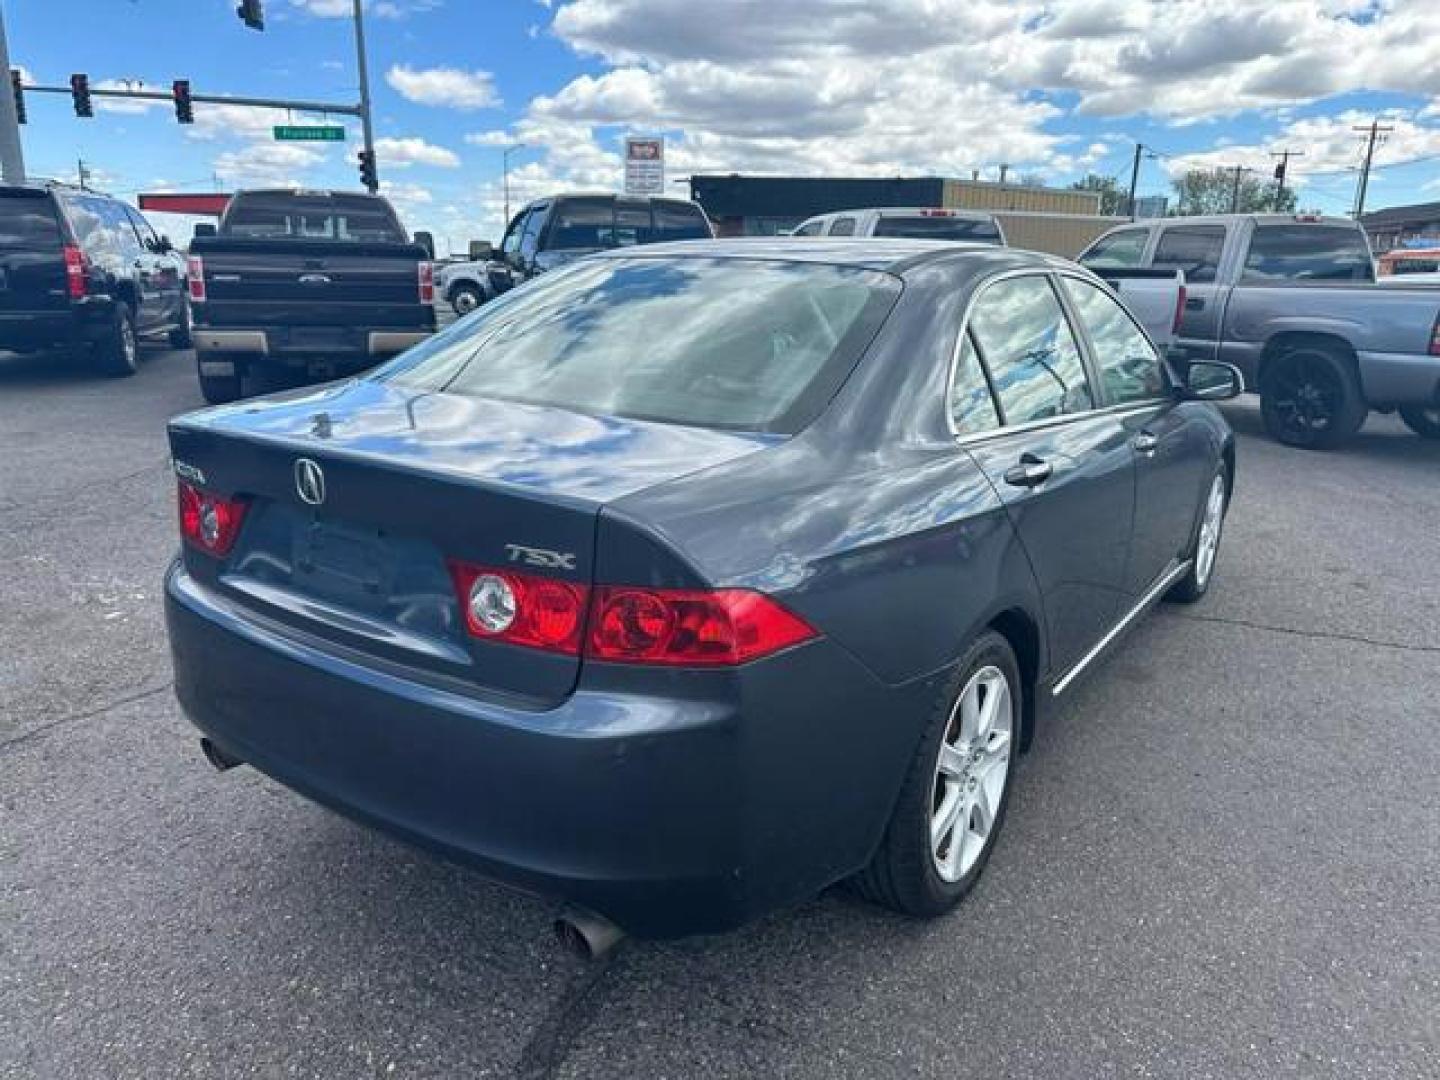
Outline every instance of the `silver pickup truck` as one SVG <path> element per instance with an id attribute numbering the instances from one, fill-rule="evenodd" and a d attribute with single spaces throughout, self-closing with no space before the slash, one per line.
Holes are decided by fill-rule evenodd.
<path id="1" fill-rule="evenodd" d="M 1175 350 L 1183 357 L 1221 360 L 1239 367 L 1248 390 L 1260 392 L 1262 417 L 1270 433 L 1285 444 L 1313 448 L 1336 447 L 1358 431 L 1370 409 L 1399 412 L 1408 427 L 1426 438 L 1440 438 L 1440 291 L 1432 287 L 1376 287 L 1373 258 L 1363 229 L 1350 219 L 1302 215 L 1228 215 L 1161 219 L 1120 226 L 1100 236 L 1078 259 L 1099 274 L 1110 268 L 1178 267 L 1185 273 L 1186 299 Z"/>

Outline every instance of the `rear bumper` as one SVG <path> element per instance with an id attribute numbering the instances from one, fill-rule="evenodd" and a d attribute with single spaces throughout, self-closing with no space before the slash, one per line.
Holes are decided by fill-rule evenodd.
<path id="1" fill-rule="evenodd" d="M 191 720 L 219 746 L 321 804 L 477 868 L 487 877 L 595 909 L 636 935 L 662 937 L 729 929 L 774 908 L 804 899 L 863 865 L 880 839 L 934 686 L 886 689 L 837 646 L 822 640 L 731 673 L 672 672 L 664 676 L 665 697 L 624 685 L 636 672 L 613 667 L 551 710 L 529 710 L 446 690 L 363 665 L 261 623 L 176 565 L 167 578 L 166 607 L 178 698 Z"/>
<path id="2" fill-rule="evenodd" d="M 333 335 L 334 344 L 329 346 L 316 345 L 315 339 L 295 340 L 289 333 L 258 330 L 221 330 L 196 327 L 193 333 L 196 349 L 205 352 L 220 352 L 251 356 L 267 356 L 273 353 L 358 353 L 367 356 L 387 356 L 394 355 L 428 338 L 432 332 L 428 330 L 376 330 L 361 332 L 336 330 Z"/>
<path id="3" fill-rule="evenodd" d="M 110 333 L 113 307 L 108 298 L 94 297 L 59 310 L 21 311 L 0 312 L 0 350 L 29 351 L 51 348 L 82 347 L 102 341 Z"/>
<path id="4" fill-rule="evenodd" d="M 1366 400 L 1373 406 L 1426 405 L 1440 403 L 1440 357 L 1418 354 L 1359 352 L 1358 357 L 1360 374 Z"/>

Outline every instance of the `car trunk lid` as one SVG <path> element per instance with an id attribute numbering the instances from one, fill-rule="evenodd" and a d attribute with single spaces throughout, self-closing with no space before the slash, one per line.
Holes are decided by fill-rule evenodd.
<path id="1" fill-rule="evenodd" d="M 235 548 L 222 563 L 192 549 L 185 554 L 190 569 L 254 614 L 320 638 L 369 662 L 394 665 L 461 689 L 518 696 L 543 707 L 566 697 L 578 678 L 579 657 L 478 639 L 467 631 L 448 561 L 515 570 L 587 586 L 593 583 L 597 516 L 608 501 L 762 448 L 777 439 L 583 415 L 565 410 L 413 390 L 371 380 L 359 381 L 201 413 L 172 423 L 170 436 L 177 472 L 208 491 L 247 498 L 249 505 Z M 320 472 L 323 491 L 307 488 L 307 461 Z"/>

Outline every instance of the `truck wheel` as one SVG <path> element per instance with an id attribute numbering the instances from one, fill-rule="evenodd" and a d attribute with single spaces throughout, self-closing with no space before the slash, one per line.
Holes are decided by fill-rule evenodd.
<path id="1" fill-rule="evenodd" d="M 1364 423 L 1368 410 L 1353 363 L 1339 351 L 1319 346 L 1303 346 L 1274 356 L 1265 369 L 1260 384 L 1262 418 L 1269 433 L 1280 442 L 1290 446 L 1309 449 L 1329 449 L 1337 447 L 1353 436 Z"/>
<path id="2" fill-rule="evenodd" d="M 212 405 L 227 404 L 243 397 L 242 376 L 237 364 L 230 363 L 231 370 L 230 374 L 208 374 L 202 369 L 205 363 L 218 363 L 213 359 L 207 361 L 202 357 L 197 362 L 200 368 L 198 377 L 202 396 L 207 403 Z"/>
<path id="3" fill-rule="evenodd" d="M 464 316 L 476 310 L 483 302 L 484 298 L 480 290 L 472 284 L 457 284 L 449 292 L 449 302 L 457 315 Z"/>
<path id="4" fill-rule="evenodd" d="M 1414 433 L 1428 439 L 1440 439 L 1440 406 L 1405 406 L 1398 409 L 1402 420 Z"/>
<path id="5" fill-rule="evenodd" d="M 190 349 L 193 345 L 193 313 L 188 299 L 183 301 L 179 325 L 169 332 L 169 343 L 173 349 Z"/>
<path id="6" fill-rule="evenodd" d="M 1004 637 L 987 631 L 970 647 L 935 704 L 879 848 L 869 865 L 852 880 L 857 891 L 867 899 L 908 915 L 930 917 L 942 914 L 961 900 L 980 878 L 1003 825 L 1015 759 L 1019 751 L 1023 690 L 1015 654 Z"/>
<path id="7" fill-rule="evenodd" d="M 138 371 L 138 343 L 132 310 L 126 303 L 115 303 L 112 313 L 112 324 L 105 339 L 98 345 L 97 358 L 100 369 L 107 374 L 115 376 L 132 376 Z"/>

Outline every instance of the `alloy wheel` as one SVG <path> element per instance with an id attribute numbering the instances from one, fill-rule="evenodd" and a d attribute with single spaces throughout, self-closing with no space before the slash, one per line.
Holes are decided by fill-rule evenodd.
<path id="1" fill-rule="evenodd" d="M 1333 426 L 1344 390 L 1328 373 L 1313 366 L 1292 359 L 1281 365 L 1271 378 L 1268 390 L 1276 418 L 1284 431 L 1299 441 L 1307 441 L 1328 431 Z"/>
<path id="2" fill-rule="evenodd" d="M 935 775 L 930 822 L 930 848 L 935 868 L 943 881 L 959 881 L 976 863 L 992 837 L 1008 780 L 1010 757 L 1015 729 L 1014 698 L 1004 672 L 996 666 L 985 666 L 970 678 L 956 700 L 941 744 Z"/>
<path id="3" fill-rule="evenodd" d="M 1196 581 L 1202 588 L 1209 580 L 1217 554 L 1224 517 L 1225 501 L 1225 483 L 1223 475 L 1216 475 L 1210 488 L 1200 526 L 1200 531 L 1196 548 Z"/>

